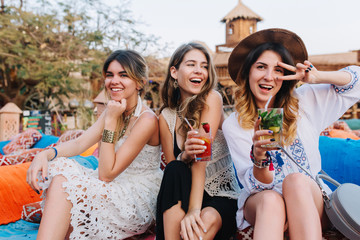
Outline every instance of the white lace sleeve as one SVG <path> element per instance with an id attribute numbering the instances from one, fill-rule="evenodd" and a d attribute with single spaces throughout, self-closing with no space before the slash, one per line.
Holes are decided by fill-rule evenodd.
<path id="1" fill-rule="evenodd" d="M 161 113 L 166 121 L 170 131 L 172 135 L 172 139 L 174 139 L 174 133 L 176 121 L 176 111 L 169 108 L 164 108 Z"/>

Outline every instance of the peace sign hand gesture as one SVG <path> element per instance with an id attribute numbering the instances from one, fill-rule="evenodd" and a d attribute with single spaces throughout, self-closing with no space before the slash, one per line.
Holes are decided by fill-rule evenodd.
<path id="1" fill-rule="evenodd" d="M 283 68 L 287 70 L 296 73 L 291 75 L 281 76 L 276 79 L 281 80 L 298 80 L 303 82 L 306 83 L 314 84 L 319 83 L 319 77 L 318 70 L 307 60 L 305 60 L 303 64 L 301 63 L 296 64 L 296 67 L 293 66 L 282 62 L 278 62 L 278 65 Z"/>

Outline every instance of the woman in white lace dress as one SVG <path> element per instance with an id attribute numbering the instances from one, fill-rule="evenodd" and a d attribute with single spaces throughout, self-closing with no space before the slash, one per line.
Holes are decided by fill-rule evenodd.
<path id="1" fill-rule="evenodd" d="M 145 61 L 138 53 L 128 50 L 119 50 L 112 53 L 105 62 L 103 69 L 106 92 L 110 97 L 105 110 L 93 126 L 76 139 L 39 153 L 34 159 L 28 171 L 27 181 L 34 190 L 38 192 L 44 189 L 43 214 L 38 234 L 38 239 L 63 239 L 70 235 L 70 239 L 122 239 L 145 232 L 154 220 L 156 201 L 156 193 L 158 192 L 162 176 L 160 168 L 159 126 L 157 117 L 148 107 L 144 106 L 138 94 L 143 87 L 147 77 L 147 67 Z M 80 166 L 76 161 L 67 158 L 81 153 L 100 140 L 99 159 L 99 165 L 96 171 Z"/>
<path id="2" fill-rule="evenodd" d="M 161 144 L 167 163 L 158 197 L 156 225 L 156 240 L 169 239 L 173 240 L 180 239 L 216 239 L 227 240 L 236 230 L 235 214 L 237 209 L 236 201 L 240 189 L 236 179 L 232 162 L 221 128 L 224 117 L 222 109 L 222 97 L 214 88 L 216 84 L 215 72 L 208 52 L 202 45 L 195 43 L 190 43 L 181 46 L 177 49 L 171 58 L 162 94 L 163 105 L 159 119 Z M 204 141 L 191 137 L 195 134 L 184 121 L 186 117 L 191 123 L 193 128 L 202 131 L 201 123 L 206 122 L 210 124 L 212 137 L 214 139 L 212 160 L 207 162 L 193 162 L 194 155 L 204 152 Z M 180 161 L 172 161 L 176 159 Z"/>

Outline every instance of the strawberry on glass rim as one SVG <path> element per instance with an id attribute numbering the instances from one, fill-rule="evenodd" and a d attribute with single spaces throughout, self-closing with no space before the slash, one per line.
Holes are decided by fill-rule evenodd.
<path id="1" fill-rule="evenodd" d="M 203 128 L 207 134 L 208 133 L 210 132 L 210 126 L 207 122 L 203 122 L 205 123 L 202 123 Z"/>

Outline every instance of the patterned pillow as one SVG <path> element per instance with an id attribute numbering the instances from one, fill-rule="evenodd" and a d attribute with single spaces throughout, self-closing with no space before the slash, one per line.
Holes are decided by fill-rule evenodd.
<path id="1" fill-rule="evenodd" d="M 31 203 L 24 205 L 23 206 L 23 207 L 21 215 L 21 219 L 29 222 L 36 223 L 40 223 L 40 222 L 42 215 L 42 210 L 40 204 L 41 201 L 37 202 Z"/>
<path id="2" fill-rule="evenodd" d="M 34 148 L 32 149 L 22 150 L 16 151 L 8 155 L 2 156 L 0 156 L 0 166 L 7 165 L 13 165 L 27 162 L 31 162 L 37 153 L 41 152 L 43 149 L 38 148 Z"/>
<path id="3" fill-rule="evenodd" d="M 36 142 L 40 140 L 42 136 L 40 132 L 35 129 L 31 128 L 30 128 L 19 134 L 10 142 L 3 147 L 3 152 L 7 155 L 15 151 L 21 150 L 24 149 L 28 149 L 32 147 Z"/>
<path id="4" fill-rule="evenodd" d="M 84 133 L 84 130 L 69 130 L 67 131 L 62 134 L 57 142 L 57 144 L 58 144 L 71 140 L 75 139 Z"/>

